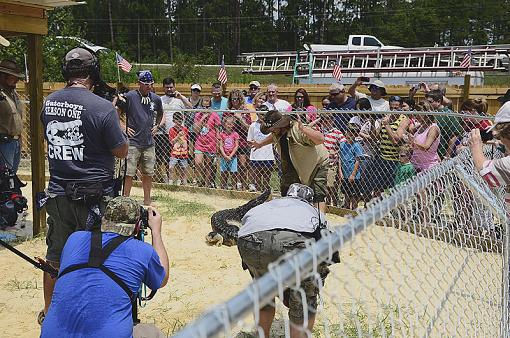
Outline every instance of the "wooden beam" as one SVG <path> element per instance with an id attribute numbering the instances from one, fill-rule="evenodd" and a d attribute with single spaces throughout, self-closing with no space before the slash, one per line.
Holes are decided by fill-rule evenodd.
<path id="1" fill-rule="evenodd" d="M 29 34 L 27 37 L 28 53 L 28 68 L 30 79 L 29 83 L 30 117 L 31 168 L 32 176 L 33 235 L 36 236 L 46 227 L 45 210 L 38 211 L 36 207 L 36 194 L 45 189 L 45 152 L 42 121 L 39 118 L 43 103 L 43 60 L 42 56 L 43 52 L 42 35 Z"/>
<path id="2" fill-rule="evenodd" d="M 13 4 L 0 2 L 0 13 L 27 17 L 42 18 L 46 18 L 46 11 L 42 8 L 17 4 Z"/>
<path id="3" fill-rule="evenodd" d="M 47 18 L 42 18 L 28 17 L 24 16 L 0 13 L 0 31 L 17 32 L 22 33 L 42 35 L 46 35 L 48 31 L 47 26 Z"/>

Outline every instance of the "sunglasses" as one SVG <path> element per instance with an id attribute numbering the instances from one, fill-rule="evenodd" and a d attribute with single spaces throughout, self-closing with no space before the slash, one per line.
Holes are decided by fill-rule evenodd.
<path id="1" fill-rule="evenodd" d="M 402 158 L 408 157 L 408 155 L 406 154 L 399 154 L 399 157 Z"/>
<path id="2" fill-rule="evenodd" d="M 205 105 L 207 106 L 202 106 L 202 108 L 208 109 L 212 106 L 209 105 Z"/>

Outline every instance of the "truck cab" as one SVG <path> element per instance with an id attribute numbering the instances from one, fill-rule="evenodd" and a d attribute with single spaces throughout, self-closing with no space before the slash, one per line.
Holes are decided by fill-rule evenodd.
<path id="1" fill-rule="evenodd" d="M 380 41 L 376 37 L 369 35 L 350 35 L 348 41 L 348 50 L 363 50 L 386 49 L 400 49 L 403 47 L 393 46 L 386 46 Z"/>

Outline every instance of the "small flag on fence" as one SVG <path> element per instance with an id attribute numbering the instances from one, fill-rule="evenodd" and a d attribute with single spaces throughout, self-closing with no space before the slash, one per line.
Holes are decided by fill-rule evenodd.
<path id="1" fill-rule="evenodd" d="M 223 85 L 227 83 L 227 73 L 225 67 L 224 60 L 224 56 L 223 54 L 220 67 L 218 75 L 218 81 Z"/>
<path id="2" fill-rule="evenodd" d="M 122 70 L 127 73 L 131 71 L 132 65 L 120 55 L 117 52 L 116 55 L 116 60 L 118 67 Z"/>
<path id="3" fill-rule="evenodd" d="M 342 73 L 340 64 L 338 59 L 337 59 L 335 64 L 333 68 L 333 72 L 332 74 L 335 79 L 339 81 L 340 81 L 342 77 Z"/>
<path id="4" fill-rule="evenodd" d="M 460 64 L 460 67 L 465 68 L 469 68 L 471 64 L 471 56 L 472 52 L 470 47 L 465 55 L 463 59 Z"/>

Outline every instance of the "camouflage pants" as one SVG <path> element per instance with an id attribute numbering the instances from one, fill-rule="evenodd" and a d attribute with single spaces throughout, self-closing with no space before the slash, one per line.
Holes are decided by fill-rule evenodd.
<path id="1" fill-rule="evenodd" d="M 312 238 L 306 237 L 301 234 L 295 232 L 282 230 L 270 230 L 258 232 L 245 236 L 239 238 L 237 244 L 239 252 L 243 262 L 247 267 L 252 277 L 256 279 L 268 272 L 268 265 L 273 262 L 286 253 L 298 249 L 303 249 L 307 240 L 315 240 Z M 285 290 L 283 303 L 289 308 L 289 319 L 294 323 L 302 323 L 304 316 L 304 310 L 308 311 L 308 316 L 314 316 L 317 309 L 317 297 L 319 293 L 319 289 L 317 281 L 312 276 L 301 281 L 300 290 L 290 289 Z M 320 264 L 319 269 L 323 282 L 329 270 L 326 264 Z M 306 304 L 302 304 L 302 293 L 304 292 L 306 300 Z M 274 305 L 267 305 L 265 309 Z"/>

